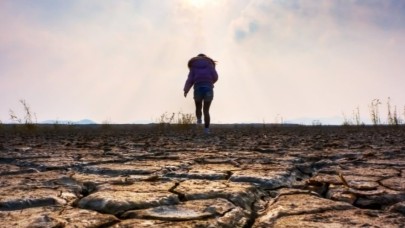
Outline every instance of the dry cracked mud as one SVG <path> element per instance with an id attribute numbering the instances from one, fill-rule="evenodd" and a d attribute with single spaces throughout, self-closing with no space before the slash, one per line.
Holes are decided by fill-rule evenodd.
<path id="1" fill-rule="evenodd" d="M 22 126 L 12 126 L 4 125 L 0 131 L 0 227 L 405 227 L 405 127 L 357 127 L 242 125 L 214 125 L 210 136 L 200 134 L 200 129 L 189 129 L 184 126 L 148 125 L 70 126 L 38 126 L 32 131 L 24 130 Z"/>

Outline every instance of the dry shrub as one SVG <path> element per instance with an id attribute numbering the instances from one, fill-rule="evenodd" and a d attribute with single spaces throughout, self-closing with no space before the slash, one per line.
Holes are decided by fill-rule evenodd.
<path id="1" fill-rule="evenodd" d="M 177 117 L 177 124 L 188 125 L 192 124 L 196 122 L 196 118 L 193 114 L 189 113 L 184 113 L 178 112 Z"/>
<path id="2" fill-rule="evenodd" d="M 24 99 L 19 100 L 19 101 L 23 107 L 24 113 L 23 112 L 24 117 L 22 118 L 16 114 L 13 110 L 10 109 L 9 111 L 10 119 L 15 122 L 19 124 L 24 124 L 24 127 L 29 130 L 34 130 L 36 127 L 37 122 L 36 113 L 31 112 L 31 108 Z"/>
<path id="3" fill-rule="evenodd" d="M 196 122 L 196 118 L 193 114 L 189 113 L 184 113 L 180 112 L 176 113 L 175 112 L 168 114 L 170 113 L 166 112 L 162 114 L 161 114 L 157 121 L 160 124 L 173 124 L 186 125 L 190 125 Z"/>
<path id="4" fill-rule="evenodd" d="M 391 105 L 391 101 L 390 97 L 388 97 L 387 104 L 387 121 L 389 125 L 398 125 L 400 124 L 400 120 L 397 113 L 397 109 L 395 105 L 393 111 Z"/>
<path id="5" fill-rule="evenodd" d="M 157 121 L 159 128 L 160 131 L 173 130 L 173 129 L 188 130 L 192 128 L 196 122 L 196 118 L 193 114 L 189 113 L 184 113 L 180 112 L 174 113 L 176 112 L 170 113 L 166 112 L 162 114 L 161 114 Z"/>
<path id="6" fill-rule="evenodd" d="M 355 125 L 358 126 L 365 124 L 361 122 L 360 111 L 360 109 L 358 105 L 356 109 L 352 111 L 352 116 L 350 119 L 344 112 L 343 115 L 343 119 L 344 117 L 343 124 L 345 126 Z"/>
<path id="7" fill-rule="evenodd" d="M 379 105 L 381 105 L 381 103 L 379 99 L 373 99 L 369 107 L 370 108 L 370 112 L 371 120 L 374 125 L 377 125 L 381 123 L 381 121 L 379 111 Z"/>

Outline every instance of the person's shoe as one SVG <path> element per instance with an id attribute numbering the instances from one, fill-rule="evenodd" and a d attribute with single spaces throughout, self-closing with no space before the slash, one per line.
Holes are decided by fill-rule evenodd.
<path id="1" fill-rule="evenodd" d="M 197 119 L 197 124 L 202 124 L 202 119 Z"/>
<path id="2" fill-rule="evenodd" d="M 210 129 L 209 128 L 205 128 L 204 131 L 205 134 L 210 134 Z"/>

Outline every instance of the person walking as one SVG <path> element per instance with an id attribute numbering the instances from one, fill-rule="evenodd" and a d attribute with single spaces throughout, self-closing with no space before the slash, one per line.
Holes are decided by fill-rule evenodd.
<path id="1" fill-rule="evenodd" d="M 216 69 L 215 70 L 216 63 L 214 60 L 204 54 L 199 54 L 195 57 L 191 58 L 188 62 L 189 73 L 184 88 L 184 97 L 186 97 L 190 89 L 194 86 L 194 98 L 196 109 L 197 124 L 202 124 L 202 109 L 204 116 L 204 131 L 206 134 L 210 134 L 210 116 L 209 111 L 214 95 L 213 88 L 218 79 L 218 75 Z"/>

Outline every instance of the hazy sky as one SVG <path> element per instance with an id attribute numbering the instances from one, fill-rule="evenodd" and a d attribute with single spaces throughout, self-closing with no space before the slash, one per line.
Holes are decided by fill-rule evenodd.
<path id="1" fill-rule="evenodd" d="M 387 97 L 391 97 L 392 105 L 396 105 L 403 119 L 405 100 L 405 1 L 400 0 L 133 0 L 0 0 L 0 121 L 8 123 L 10 108 L 22 116 L 22 108 L 18 101 L 24 98 L 38 117 L 38 121 L 53 119 L 73 121 L 88 118 L 97 122 L 132 123 L 142 121 L 153 122 L 164 112 L 175 112 L 194 113 L 194 104 L 191 96 L 184 98 L 182 90 L 188 73 L 186 65 L 189 58 L 203 52 L 218 61 L 219 80 L 215 87 L 215 97 L 211 108 L 212 122 L 217 123 L 254 122 L 273 122 L 277 119 L 291 120 L 305 117 L 315 119 L 349 116 L 358 106 L 364 122 L 369 120 L 369 105 L 374 98 L 382 99 L 381 112 L 385 119 Z"/>

